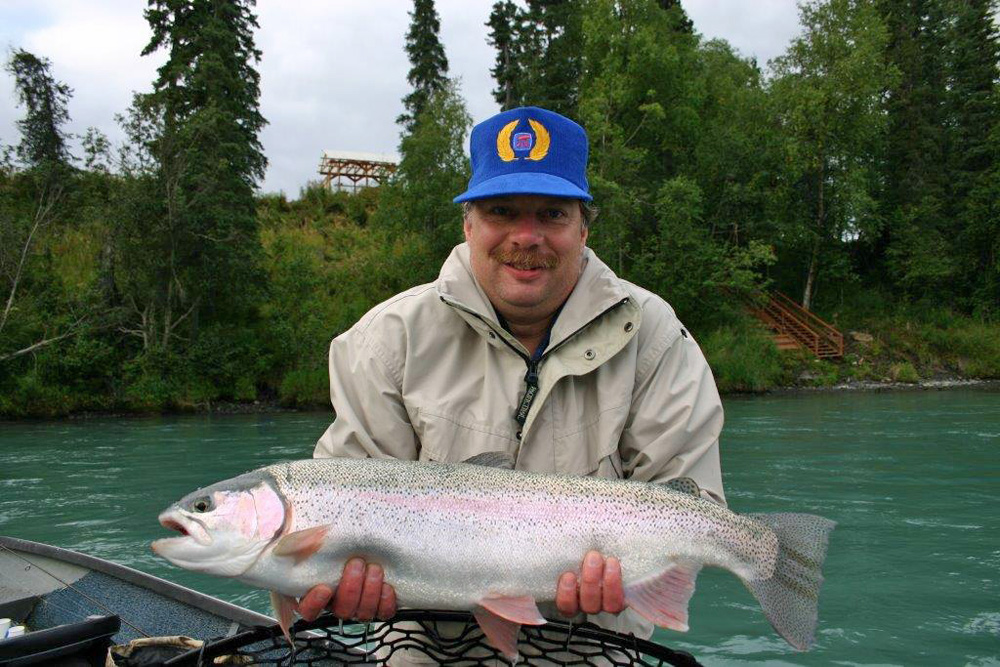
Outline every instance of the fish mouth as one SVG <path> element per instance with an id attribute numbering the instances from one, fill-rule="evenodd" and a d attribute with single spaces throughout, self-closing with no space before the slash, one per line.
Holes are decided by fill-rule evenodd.
<path id="1" fill-rule="evenodd" d="M 161 514 L 157 519 L 164 528 L 180 533 L 179 537 L 166 538 L 158 540 L 153 544 L 156 551 L 156 544 L 176 544 L 188 540 L 192 540 L 203 546 L 211 545 L 212 540 L 208 532 L 201 523 L 192 517 L 185 516 L 175 509 L 171 509 Z"/>
<path id="2" fill-rule="evenodd" d="M 190 534 L 183 525 L 175 520 L 171 519 L 165 519 L 161 521 L 161 525 L 169 530 L 173 530 L 179 532 L 184 536 L 189 536 Z"/>

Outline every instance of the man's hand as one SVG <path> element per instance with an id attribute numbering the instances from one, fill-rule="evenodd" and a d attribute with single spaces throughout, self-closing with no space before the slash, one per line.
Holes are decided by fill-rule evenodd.
<path id="1" fill-rule="evenodd" d="M 568 617 L 576 616 L 580 612 L 595 614 L 600 612 L 619 613 L 624 610 L 624 593 L 621 568 L 619 560 L 613 557 L 605 559 L 598 551 L 589 551 L 584 558 L 579 579 L 574 572 L 563 573 L 557 582 L 556 607 L 561 614 Z"/>
<path id="2" fill-rule="evenodd" d="M 328 609 L 337 617 L 346 620 L 370 621 L 374 619 L 387 620 L 396 614 L 396 597 L 393 587 L 383 581 L 384 573 L 382 567 L 376 564 L 366 564 L 362 558 L 353 558 L 346 563 L 340 580 L 335 590 L 327 585 L 321 584 L 314 587 L 298 602 L 298 613 L 308 621 L 314 620 L 324 609 Z"/>

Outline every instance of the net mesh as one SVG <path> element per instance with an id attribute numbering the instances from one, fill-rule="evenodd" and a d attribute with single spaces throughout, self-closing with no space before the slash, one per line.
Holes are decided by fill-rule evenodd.
<path id="1" fill-rule="evenodd" d="M 361 625 L 345 625 L 329 614 L 311 622 L 300 621 L 291 628 L 296 645 L 292 648 L 277 626 L 261 627 L 226 638 L 206 643 L 201 649 L 191 651 L 164 664 L 176 667 L 226 664 L 237 665 L 335 665 L 392 666 L 394 656 L 404 656 L 432 664 L 464 667 L 510 665 L 511 661 L 489 645 L 472 616 L 468 612 L 403 610 L 390 621 Z M 609 631 L 592 624 L 571 624 L 559 621 L 550 621 L 542 626 L 522 626 L 519 636 L 517 665 L 588 666 L 670 665 L 680 667 L 701 667 L 690 654 L 634 637 Z"/>

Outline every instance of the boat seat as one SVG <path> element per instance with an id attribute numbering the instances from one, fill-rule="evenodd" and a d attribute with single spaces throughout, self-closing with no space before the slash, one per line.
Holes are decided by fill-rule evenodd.
<path id="1" fill-rule="evenodd" d="M 0 667 L 19 667 L 28 665 L 70 667 L 104 666 L 112 637 L 120 631 L 121 621 L 117 615 L 91 617 L 83 621 L 31 632 L 19 637 L 0 641 Z"/>

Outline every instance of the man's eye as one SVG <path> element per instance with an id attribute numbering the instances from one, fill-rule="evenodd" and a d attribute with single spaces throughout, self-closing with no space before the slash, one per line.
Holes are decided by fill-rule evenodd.
<path id="1" fill-rule="evenodd" d="M 552 220 L 559 220 L 566 217 L 566 212 L 561 209 L 549 209 L 546 213 L 546 218 Z"/>
<path id="2" fill-rule="evenodd" d="M 503 216 L 505 217 L 510 215 L 510 208 L 503 206 L 494 206 L 489 209 L 489 214 L 496 216 Z"/>

